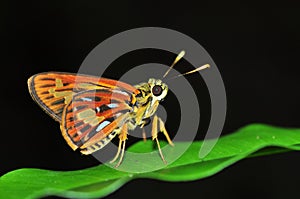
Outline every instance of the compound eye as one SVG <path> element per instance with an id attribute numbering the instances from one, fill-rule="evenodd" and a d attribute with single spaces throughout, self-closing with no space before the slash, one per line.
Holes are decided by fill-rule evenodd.
<path id="1" fill-rule="evenodd" d="M 155 85 L 152 89 L 152 93 L 156 96 L 160 96 L 161 95 L 163 90 L 161 86 L 157 85 Z"/>

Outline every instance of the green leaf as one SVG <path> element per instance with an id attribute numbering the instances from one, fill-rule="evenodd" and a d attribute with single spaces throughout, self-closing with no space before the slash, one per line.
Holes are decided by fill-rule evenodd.
<path id="1" fill-rule="evenodd" d="M 137 178 L 149 178 L 170 181 L 185 181 L 201 179 L 212 175 L 240 160 L 247 157 L 252 157 L 266 155 L 293 150 L 300 150 L 300 129 L 294 129 L 280 128 L 259 124 L 254 124 L 243 128 L 234 133 L 220 138 L 210 153 L 205 158 L 199 159 L 199 150 L 203 143 L 200 141 L 193 142 L 184 154 L 175 161 L 161 169 L 150 172 L 142 172 L 152 168 L 159 168 L 162 163 L 156 151 L 153 152 L 137 161 L 136 159 L 126 156 L 120 168 L 124 170 L 129 168 L 140 169 L 133 173 L 119 171 L 104 165 L 102 165 L 82 170 L 62 172 L 37 169 L 21 169 L 10 172 L 4 175 L 0 179 L 0 198 L 14 199 L 15 198 L 37 198 L 50 195 L 62 196 L 72 198 L 97 198 L 105 196 L 116 190 L 130 180 Z M 141 141 L 131 146 L 128 151 L 141 153 L 146 152 L 151 152 L 153 145 L 151 141 L 145 142 Z M 184 150 L 190 143 L 176 143 L 174 148 L 167 148 L 164 152 L 167 160 L 172 159 L 176 151 Z"/>

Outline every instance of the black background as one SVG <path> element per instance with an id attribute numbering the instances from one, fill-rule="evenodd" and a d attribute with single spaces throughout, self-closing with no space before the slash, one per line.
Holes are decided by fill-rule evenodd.
<path id="1" fill-rule="evenodd" d="M 209 53 L 219 68 L 226 87 L 228 102 L 228 112 L 223 134 L 229 133 L 249 123 L 258 122 L 287 127 L 300 127 L 299 118 L 299 57 L 300 23 L 299 6 L 291 1 L 264 3 L 248 3 L 221 1 L 217 2 L 204 1 L 192 2 L 184 1 L 167 3 L 150 1 L 142 2 L 123 1 L 108 3 L 96 1 L 33 2 L 2 2 L 1 11 L 2 52 L 1 73 L 1 157 L 0 175 L 17 168 L 30 167 L 59 170 L 72 170 L 96 165 L 99 163 L 92 157 L 86 157 L 70 150 L 60 135 L 59 125 L 49 117 L 32 101 L 27 89 L 26 81 L 33 74 L 46 71 L 57 71 L 76 72 L 87 54 L 98 44 L 105 39 L 115 34 L 128 29 L 146 26 L 156 26 L 174 29 L 190 36 L 200 43 Z M 213 198 L 239 198 L 248 196 L 258 198 L 290 198 L 298 193 L 299 188 L 300 168 L 299 153 L 289 151 L 289 153 L 244 160 L 212 177 L 198 181 L 183 183 L 170 183 L 144 179 L 132 181 L 107 198 L 134 197 L 147 197 L 152 198 L 172 196 L 174 198 L 190 197 Z M 152 58 L 168 65 L 175 55 L 166 53 L 153 53 Z M 145 52 L 136 60 L 154 61 Z M 115 70 L 122 68 L 122 63 L 116 61 Z M 137 62 L 131 57 L 126 59 L 128 64 Z M 195 82 L 197 77 L 191 75 L 190 80 Z"/>

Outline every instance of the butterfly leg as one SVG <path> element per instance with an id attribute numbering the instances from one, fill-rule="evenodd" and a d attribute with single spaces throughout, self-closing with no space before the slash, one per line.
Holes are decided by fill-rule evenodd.
<path id="1" fill-rule="evenodd" d="M 115 167 L 121 166 L 120 165 L 123 159 L 125 150 L 125 145 L 127 137 L 128 132 L 127 125 L 128 124 L 124 124 L 121 129 L 121 131 L 119 135 L 119 144 L 117 153 L 113 159 L 109 162 L 112 163 L 114 162 L 119 158 L 119 160 L 117 164 L 116 163 Z M 120 158 L 118 157 L 120 156 Z"/>
<path id="2" fill-rule="evenodd" d="M 144 119 L 143 120 L 143 124 L 141 125 L 142 131 L 142 136 L 145 143 L 147 139 L 146 134 L 144 127 L 150 123 L 151 121 L 151 119 L 150 118 L 146 118 Z"/>
<path id="3" fill-rule="evenodd" d="M 147 141 L 146 133 L 144 128 L 142 128 L 142 134 L 144 143 L 145 142 Z"/>
<path id="4" fill-rule="evenodd" d="M 155 140 L 156 141 L 160 156 L 161 156 L 161 158 L 166 165 L 167 163 L 162 153 L 160 146 L 160 144 L 157 137 L 158 131 L 157 132 L 158 128 L 158 118 L 156 114 L 153 119 L 152 126 L 152 140 Z"/>
<path id="5" fill-rule="evenodd" d="M 110 163 L 114 163 L 118 158 L 122 147 L 122 141 L 123 140 L 119 139 L 119 144 L 117 152 L 115 156 L 110 162 Z"/>
<path id="6" fill-rule="evenodd" d="M 168 133 L 165 127 L 164 123 L 161 118 L 158 117 L 160 131 L 161 133 L 162 131 L 165 136 L 168 142 L 171 146 L 174 146 L 174 144 L 170 138 Z"/>

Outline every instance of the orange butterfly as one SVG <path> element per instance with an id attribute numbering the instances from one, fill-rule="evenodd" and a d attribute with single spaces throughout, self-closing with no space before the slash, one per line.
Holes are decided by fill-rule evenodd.
<path id="1" fill-rule="evenodd" d="M 29 91 L 34 101 L 48 114 L 54 119 L 59 122 L 62 134 L 70 147 L 74 150 L 79 149 L 82 154 L 90 154 L 102 148 L 112 140 L 117 134 L 119 138 L 119 145 L 117 153 L 111 162 L 115 162 L 119 158 L 116 168 L 121 164 L 124 154 L 128 130 L 133 130 L 138 126 L 142 128 L 150 122 L 150 117 L 153 116 L 152 125 L 152 140 L 156 140 L 161 158 L 166 163 L 160 148 L 159 142 L 157 138 L 158 132 L 162 132 L 165 136 L 170 145 L 173 145 L 163 122 L 155 113 L 160 101 L 164 99 L 168 91 L 168 86 L 160 80 L 151 78 L 147 83 L 141 83 L 135 86 L 130 85 L 116 80 L 94 77 L 94 76 L 55 72 L 48 72 L 35 75 L 29 78 L 28 83 Z M 169 69 L 164 76 L 165 77 L 171 69 L 184 55 L 184 50 L 177 57 Z M 181 75 L 189 74 L 203 69 L 210 66 L 207 64 L 194 70 Z"/>

